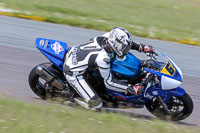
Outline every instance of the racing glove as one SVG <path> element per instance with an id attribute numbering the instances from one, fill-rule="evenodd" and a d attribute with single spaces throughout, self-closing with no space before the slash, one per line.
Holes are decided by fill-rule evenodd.
<path id="1" fill-rule="evenodd" d="M 137 95 L 142 94 L 144 91 L 144 86 L 143 86 L 139 83 L 135 85 L 134 86 L 130 84 L 128 85 L 127 92 L 132 94 Z"/>
<path id="2" fill-rule="evenodd" d="M 151 54 L 154 54 L 155 52 L 152 46 L 148 45 L 146 45 L 145 47 L 144 45 L 143 52 L 146 53 L 147 55 Z"/>

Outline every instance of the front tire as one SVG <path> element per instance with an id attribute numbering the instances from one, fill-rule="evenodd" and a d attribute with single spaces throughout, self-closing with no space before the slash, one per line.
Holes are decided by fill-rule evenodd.
<path id="1" fill-rule="evenodd" d="M 184 95 L 179 97 L 173 96 L 171 97 L 167 103 L 166 103 L 169 110 L 170 110 L 170 114 L 166 113 L 166 112 L 162 107 L 160 103 L 157 99 L 153 99 L 147 103 L 145 105 L 148 110 L 149 111 L 154 115 L 159 118 L 164 119 L 169 119 L 175 121 L 183 120 L 184 119 L 188 117 L 192 113 L 193 109 L 193 102 L 190 96 L 186 93 Z"/>

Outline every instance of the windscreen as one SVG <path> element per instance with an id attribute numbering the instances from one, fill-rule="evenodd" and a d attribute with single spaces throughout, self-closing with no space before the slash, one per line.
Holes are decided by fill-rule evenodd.
<path id="1" fill-rule="evenodd" d="M 157 62 L 156 63 L 159 68 L 160 72 L 168 75 L 173 76 L 175 72 L 175 68 L 171 61 L 163 54 L 157 51 L 156 52 L 157 56 L 156 57 Z"/>

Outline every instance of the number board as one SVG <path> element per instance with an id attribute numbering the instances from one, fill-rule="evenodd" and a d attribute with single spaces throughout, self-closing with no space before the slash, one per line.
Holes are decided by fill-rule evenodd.
<path id="1" fill-rule="evenodd" d="M 174 75 L 175 71 L 174 67 L 168 62 L 167 62 L 163 69 L 161 70 L 161 74 L 162 73 L 172 76 Z"/>

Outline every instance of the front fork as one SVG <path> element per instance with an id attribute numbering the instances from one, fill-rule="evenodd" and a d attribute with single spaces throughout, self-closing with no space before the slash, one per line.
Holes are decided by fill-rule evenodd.
<path id="1" fill-rule="evenodd" d="M 158 98 L 157 98 L 163 108 L 167 114 L 170 114 L 170 110 L 169 110 L 167 105 L 163 100 L 160 95 L 159 97 L 158 95 Z"/>
<path id="2" fill-rule="evenodd" d="M 148 90 L 148 87 L 146 93 L 150 93 L 150 94 L 154 95 L 157 90 L 157 93 L 158 95 L 154 97 L 157 97 L 157 99 L 160 103 L 163 108 L 167 114 L 170 114 L 170 110 L 168 108 L 167 103 L 172 96 L 178 97 L 182 96 L 186 93 L 184 89 L 180 87 L 177 87 L 177 88 L 169 90 L 163 90 L 159 89 L 159 90 L 149 88 Z"/>

